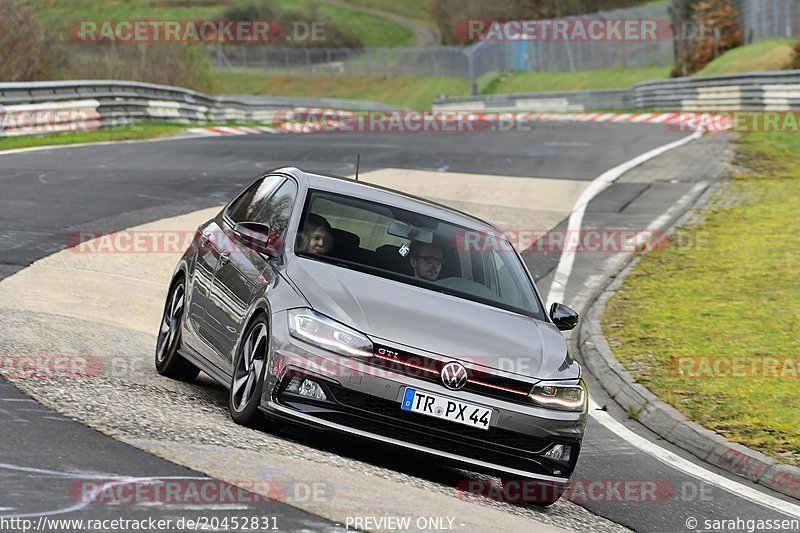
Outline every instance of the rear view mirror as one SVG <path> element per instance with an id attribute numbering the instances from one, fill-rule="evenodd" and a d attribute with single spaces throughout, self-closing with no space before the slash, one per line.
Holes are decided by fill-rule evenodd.
<path id="1" fill-rule="evenodd" d="M 426 244 L 431 244 L 433 241 L 433 231 L 428 229 L 420 228 L 399 222 L 392 222 L 387 229 L 387 233 L 394 236 L 409 240 L 417 241 Z"/>
<path id="2" fill-rule="evenodd" d="M 550 317 L 553 322 L 560 331 L 566 331 L 574 329 L 578 323 L 579 319 L 579 314 L 569 307 L 559 303 L 553 303 L 550 309 Z"/>

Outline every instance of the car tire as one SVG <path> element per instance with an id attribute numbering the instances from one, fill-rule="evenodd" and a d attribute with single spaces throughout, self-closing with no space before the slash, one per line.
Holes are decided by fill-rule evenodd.
<path id="1" fill-rule="evenodd" d="M 266 317 L 262 314 L 255 318 L 246 331 L 242 341 L 239 345 L 234 361 L 229 397 L 229 411 L 232 419 L 238 424 L 259 429 L 267 429 L 266 417 L 258 408 L 260 403 L 270 343 L 269 326 Z"/>
<path id="2" fill-rule="evenodd" d="M 167 297 L 157 338 L 155 357 L 155 367 L 159 374 L 170 378 L 189 382 L 195 379 L 201 371 L 180 354 L 182 321 L 185 301 L 185 283 L 180 279 L 172 285 Z"/>
<path id="3" fill-rule="evenodd" d="M 545 507 L 552 505 L 559 499 L 566 490 L 566 486 L 553 484 L 532 479 L 517 479 L 501 478 L 501 483 L 505 500 L 509 503 L 520 505 L 534 505 Z"/>

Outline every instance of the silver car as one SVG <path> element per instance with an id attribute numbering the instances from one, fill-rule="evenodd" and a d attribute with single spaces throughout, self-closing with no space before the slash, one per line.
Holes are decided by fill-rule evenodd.
<path id="1" fill-rule="evenodd" d="M 576 326 L 579 316 L 565 305 L 554 304 L 548 312 L 523 261 L 497 227 L 463 213 L 413 196 L 346 178 L 311 174 L 285 167 L 258 178 L 211 220 L 199 227 L 195 239 L 178 263 L 170 287 L 158 338 L 155 366 L 162 375 L 187 381 L 195 378 L 201 370 L 229 389 L 229 412 L 236 423 L 261 427 L 287 422 L 367 439 L 432 456 L 442 461 L 500 477 L 505 489 L 525 494 L 525 501 L 545 505 L 555 502 L 567 486 L 579 455 L 587 418 L 587 395 L 579 364 L 570 356 L 560 331 Z"/>

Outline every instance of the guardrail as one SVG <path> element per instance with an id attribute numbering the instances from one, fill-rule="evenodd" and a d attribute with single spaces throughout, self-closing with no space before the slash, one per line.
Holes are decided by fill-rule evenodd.
<path id="1" fill-rule="evenodd" d="M 391 106 L 372 102 L 325 98 L 232 96 L 217 97 L 178 87 L 126 81 L 99 80 L 14 83 L 0 83 L 0 137 L 70 131 L 84 131 L 141 120 L 154 120 L 189 123 L 225 122 L 229 121 L 263 123 L 272 122 L 276 115 L 298 107 L 332 108 L 346 110 L 387 109 Z"/>
<path id="2" fill-rule="evenodd" d="M 608 90 L 506 94 L 490 95 L 481 97 L 442 99 L 434 103 L 433 107 L 434 111 L 479 111 L 502 112 L 522 111 L 543 112 L 580 112 L 591 109 L 621 109 L 633 107 L 633 91 L 625 88 L 620 90 Z"/>
<path id="3" fill-rule="evenodd" d="M 493 95 L 467 98 L 441 99 L 434 103 L 434 110 L 568 112 L 602 109 L 609 110 L 651 109 L 694 112 L 715 111 L 800 111 L 800 69 L 790 71 L 760 72 L 701 77 L 678 78 L 640 83 L 631 89 L 600 91 L 550 92 L 538 93 Z"/>
<path id="4" fill-rule="evenodd" d="M 635 107 L 682 111 L 789 111 L 800 110 L 800 69 L 791 71 L 759 72 L 702 77 L 684 78 L 647 82 L 636 85 L 634 89 Z"/>

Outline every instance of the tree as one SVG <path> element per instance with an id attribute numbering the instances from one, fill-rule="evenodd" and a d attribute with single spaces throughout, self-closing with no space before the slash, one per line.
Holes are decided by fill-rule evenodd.
<path id="1" fill-rule="evenodd" d="M 674 60 L 675 66 L 672 73 L 673 77 L 690 75 L 689 69 L 692 55 L 692 43 L 688 35 L 688 29 L 693 25 L 694 17 L 694 5 L 697 0 L 672 0 L 670 11 L 673 33 L 673 44 Z"/>
<path id="2" fill-rule="evenodd" d="M 739 12 L 734 6 L 734 0 L 672 0 L 671 13 L 673 28 L 675 67 L 672 72 L 673 76 L 686 76 L 699 71 L 721 54 L 730 49 L 740 46 L 744 40 L 739 21 Z"/>

